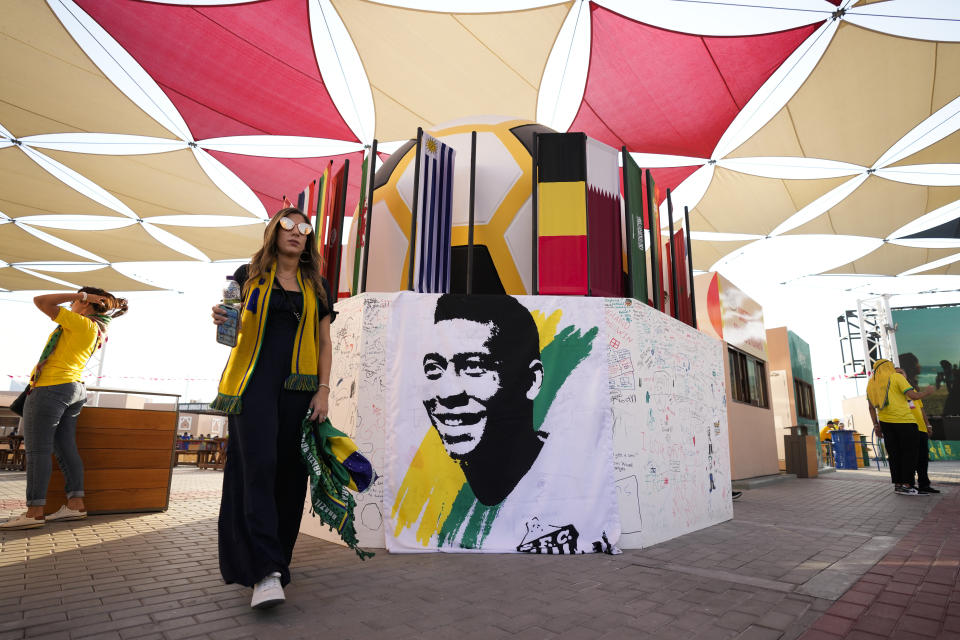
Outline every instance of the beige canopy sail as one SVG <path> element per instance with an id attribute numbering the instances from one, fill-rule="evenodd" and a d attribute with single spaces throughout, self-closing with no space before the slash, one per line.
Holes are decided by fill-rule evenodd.
<path id="1" fill-rule="evenodd" d="M 676 213 L 689 206 L 696 268 L 758 262 L 749 272 L 759 282 L 780 282 L 758 264 L 765 244 L 752 239 L 789 235 L 798 254 L 779 257 L 806 265 L 825 234 L 869 238 L 830 273 L 875 273 L 956 275 L 958 267 L 948 260 L 958 243 L 946 224 L 960 216 L 960 31 L 960 3 L 854 2 L 839 9 L 827 1 L 802 12 L 732 0 L 713 0 L 690 12 L 687 3 L 525 2 L 522 10 L 488 10 L 486 3 L 457 3 L 457 13 L 361 0 L 238 3 L 179 0 L 42 0 L 5 2 L 0 32 L 0 261 L 1 289 L 46 288 L 50 281 L 15 268 L 51 261 L 102 263 L 246 258 L 257 248 L 268 213 L 279 209 L 282 194 L 294 199 L 332 158 L 356 153 L 376 137 L 383 152 L 414 136 L 417 128 L 499 114 L 567 131 L 573 123 L 596 140 L 623 140 L 642 167 L 654 169 L 662 194 L 671 187 Z M 358 200 L 360 162 L 351 160 L 350 202 Z M 202 226 L 185 226 L 175 217 L 204 215 Z M 896 245 L 923 232 L 923 248 Z M 197 56 L 230 64 L 195 65 Z M 263 29 L 265 14 L 277 28 Z"/>
<path id="2" fill-rule="evenodd" d="M 264 223 L 256 223 L 249 225 L 231 226 L 211 228 L 205 227 L 163 226 L 163 230 L 176 236 L 203 252 L 211 261 L 230 260 L 241 258 L 250 258 L 261 246 L 263 241 Z"/>
<path id="3" fill-rule="evenodd" d="M 382 140 L 401 140 L 411 137 L 419 125 L 426 128 L 472 114 L 502 114 L 530 120 L 536 119 L 538 92 L 546 63 L 562 24 L 574 2 L 521 11 L 498 13 L 438 13 L 393 7 L 361 0 L 333 0 L 333 4 L 352 38 L 370 83 L 376 115 L 375 137 Z"/>
<path id="4" fill-rule="evenodd" d="M 12 263 L 66 261 L 73 262 L 80 260 L 79 255 L 63 249 L 37 236 L 38 230 L 27 231 L 18 224 L 11 222 L 0 223 L 0 246 L 4 247 L 4 261 Z"/>
<path id="5" fill-rule="evenodd" d="M 10 267 L 0 268 L 0 287 L 10 290 L 63 290 L 78 289 L 83 286 L 97 287 L 112 292 L 159 291 L 163 288 L 126 276 L 110 266 L 96 267 L 92 269 L 86 266 L 76 265 L 84 270 L 51 271 L 49 267 Z"/>
<path id="6" fill-rule="evenodd" d="M 846 274 L 896 276 L 918 266 L 923 265 L 958 254 L 958 249 L 933 249 L 902 246 L 891 243 L 885 243 L 877 249 L 849 263 L 825 272 L 825 274 Z"/>

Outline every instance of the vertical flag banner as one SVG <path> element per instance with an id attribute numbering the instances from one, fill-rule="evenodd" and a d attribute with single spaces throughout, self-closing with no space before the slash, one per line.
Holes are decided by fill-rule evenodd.
<path id="1" fill-rule="evenodd" d="M 339 296 L 340 271 L 342 248 L 342 233 L 344 217 L 344 211 L 349 165 L 349 160 L 345 160 L 343 165 L 332 178 L 328 195 L 330 212 L 328 226 L 323 253 L 325 259 L 326 269 L 325 276 L 331 288 L 331 296 L 335 301 Z"/>
<path id="2" fill-rule="evenodd" d="M 590 284 L 590 295 L 604 297 L 623 297 L 623 290 L 619 184 L 619 163 L 617 149 L 585 136 L 586 154 L 586 186 Z"/>
<path id="3" fill-rule="evenodd" d="M 330 199 L 329 195 L 330 189 L 331 171 L 332 161 L 328 165 L 319 179 L 318 186 L 318 196 L 316 206 L 316 211 L 314 222 L 316 241 L 318 244 L 318 248 L 322 256 L 324 255 L 326 228 Z"/>
<path id="4" fill-rule="evenodd" d="M 660 272 L 662 279 L 661 286 L 663 305 L 661 310 L 668 315 L 673 315 L 672 309 L 673 301 L 673 285 L 671 276 L 673 267 L 671 255 L 669 230 L 663 230 L 667 232 L 661 234 Z"/>
<path id="5" fill-rule="evenodd" d="M 586 175 L 587 167 L 585 135 L 581 133 L 545 133 L 538 136 L 539 146 L 537 157 L 538 167 L 537 258 L 538 294 L 543 295 L 588 295 L 588 283 Z"/>
<path id="6" fill-rule="evenodd" d="M 679 320 L 689 325 L 693 325 L 690 293 L 691 287 L 691 278 L 688 267 L 685 230 L 681 228 L 675 232 L 673 238 L 675 265 L 677 276 L 677 288 L 676 295 L 678 315 Z"/>
<path id="7" fill-rule="evenodd" d="M 372 171 L 368 170 L 371 156 L 366 156 L 363 161 L 361 168 L 361 180 L 360 195 L 351 231 L 353 231 L 347 251 L 348 256 L 352 262 L 352 268 L 350 272 L 350 291 L 352 296 L 359 293 L 360 283 L 360 276 L 366 224 L 368 213 L 366 199 L 368 188 L 368 181 L 373 179 Z"/>
<path id="8" fill-rule="evenodd" d="M 643 173 L 629 153 L 623 153 L 623 177 L 625 200 L 625 217 L 627 236 L 627 256 L 629 267 L 629 296 L 646 304 L 648 300 L 648 289 L 644 232 L 643 203 Z"/>
<path id="9" fill-rule="evenodd" d="M 455 154 L 454 149 L 428 134 L 423 133 L 418 191 L 417 218 L 417 235 L 414 253 L 414 290 L 423 293 L 444 293 L 450 290 L 453 177 Z"/>
<path id="10" fill-rule="evenodd" d="M 673 316 L 672 309 L 673 292 L 672 287 L 671 274 L 672 266 L 670 250 L 670 241 L 669 232 L 661 237 L 660 271 L 661 279 L 660 286 L 662 294 L 662 306 L 661 311 L 668 315 Z"/>
<path id="11" fill-rule="evenodd" d="M 298 194 L 297 201 L 297 208 L 304 213 L 309 221 L 311 211 L 316 200 L 317 188 L 317 181 L 313 180 L 303 191 Z"/>
<path id="12" fill-rule="evenodd" d="M 663 295 L 663 305 L 660 310 L 669 316 L 673 317 L 673 283 L 669 277 L 672 272 L 673 266 L 670 259 L 670 233 L 668 229 L 666 233 L 660 233 L 660 290 Z"/>
<path id="13" fill-rule="evenodd" d="M 649 168 L 645 173 L 646 177 L 645 184 L 645 200 L 647 211 L 646 219 L 647 227 L 650 231 L 649 273 L 650 291 L 652 306 L 660 311 L 664 311 L 663 272 L 659 208 L 658 210 L 659 191 L 654 182 Z"/>

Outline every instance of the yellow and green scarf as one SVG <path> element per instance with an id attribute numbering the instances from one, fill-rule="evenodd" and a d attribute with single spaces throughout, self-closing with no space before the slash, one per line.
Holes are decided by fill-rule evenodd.
<path id="1" fill-rule="evenodd" d="M 231 352 L 219 384 L 217 397 L 211 404 L 211 408 L 230 414 L 238 414 L 242 410 L 241 397 L 256 365 L 266 325 L 270 298 L 274 281 L 275 264 L 247 287 L 242 306 L 237 343 Z M 303 312 L 298 326 L 291 364 L 291 372 L 284 383 L 284 389 L 302 391 L 316 391 L 318 387 L 318 344 L 319 326 L 317 297 L 311 286 L 305 283 L 302 273 L 298 268 L 297 275 L 298 286 L 303 294 Z"/>
<path id="2" fill-rule="evenodd" d="M 339 534 L 342 540 L 363 560 L 375 554 L 359 548 L 354 517 L 356 502 L 350 491 L 362 493 L 369 489 L 378 477 L 371 464 L 359 451 L 352 439 L 333 427 L 328 418 L 319 423 L 310 420 L 310 410 L 302 423 L 301 444 L 301 454 L 309 472 L 311 513 Z"/>

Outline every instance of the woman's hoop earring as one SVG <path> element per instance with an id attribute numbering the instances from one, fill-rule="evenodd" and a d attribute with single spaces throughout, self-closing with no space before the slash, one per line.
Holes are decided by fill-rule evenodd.
<path id="1" fill-rule="evenodd" d="M 309 253 L 305 251 L 306 252 L 302 252 L 299 261 L 302 264 L 309 264 L 311 261 Z"/>

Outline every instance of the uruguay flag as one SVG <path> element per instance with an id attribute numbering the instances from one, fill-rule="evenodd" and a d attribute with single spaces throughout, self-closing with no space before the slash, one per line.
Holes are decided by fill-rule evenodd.
<path id="1" fill-rule="evenodd" d="M 414 278 L 414 290 L 423 293 L 445 293 L 450 291 L 452 203 L 455 150 L 427 133 L 422 138 L 420 177 L 417 212 L 418 243 L 415 249 Z"/>

